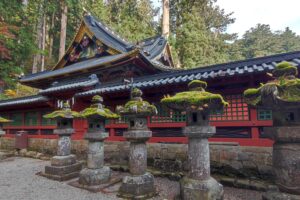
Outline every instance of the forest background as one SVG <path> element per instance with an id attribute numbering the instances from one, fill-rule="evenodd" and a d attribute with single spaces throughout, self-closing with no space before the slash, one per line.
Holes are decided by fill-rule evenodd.
<path id="1" fill-rule="evenodd" d="M 6 91 L 0 95 L 0 99 L 26 95 L 37 92 L 33 89 L 17 84 L 17 79 L 23 74 L 34 73 L 50 69 L 64 53 L 65 49 L 71 42 L 80 24 L 84 12 L 89 12 L 105 23 L 129 41 L 134 43 L 138 41 L 161 33 L 161 23 L 162 17 L 159 12 L 160 8 L 155 6 L 151 0 L 0 0 L 0 85 Z M 169 42 L 172 47 L 172 53 L 177 66 L 184 68 L 200 67 L 218 63 L 247 59 L 274 54 L 300 50 L 300 36 L 287 27 L 283 30 L 272 31 L 271 27 L 267 24 L 258 24 L 248 30 L 239 39 L 237 33 L 230 34 L 226 32 L 228 26 L 234 22 L 233 13 L 227 13 L 216 4 L 216 0 L 170 0 L 170 31 Z"/>

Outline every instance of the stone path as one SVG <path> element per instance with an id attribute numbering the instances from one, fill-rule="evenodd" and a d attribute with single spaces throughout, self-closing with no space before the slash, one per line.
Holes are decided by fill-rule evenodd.
<path id="1" fill-rule="evenodd" d="M 0 161 L 0 200 L 51 200 L 55 199 L 64 200 L 106 200 L 117 199 L 116 194 L 119 184 L 112 186 L 106 190 L 107 194 L 101 193 L 93 193 L 70 186 L 65 182 L 60 182 L 54 181 L 35 175 L 39 171 L 43 170 L 45 165 L 49 164 L 49 162 L 36 159 L 12 157 Z M 178 182 L 169 180 L 165 178 L 156 178 L 156 186 L 162 195 L 154 198 L 156 200 L 173 199 L 179 191 L 179 186 Z M 225 187 L 225 200 L 260 200 L 261 193 L 256 191 L 231 188 Z"/>

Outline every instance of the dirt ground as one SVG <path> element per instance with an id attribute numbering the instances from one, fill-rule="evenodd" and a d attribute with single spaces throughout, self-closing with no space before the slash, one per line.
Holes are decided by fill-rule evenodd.
<path id="1" fill-rule="evenodd" d="M 49 161 L 44 161 L 36 159 L 16 157 L 12 157 L 0 161 L 0 199 L 3 200 L 78 200 L 102 200 L 119 199 L 116 196 L 120 183 L 115 184 L 104 190 L 104 192 L 93 193 L 88 191 L 70 186 L 68 183 L 75 180 L 67 182 L 59 182 L 47 179 L 35 174 L 43 170 L 45 165 L 49 165 Z M 159 195 L 152 199 L 157 200 L 172 199 L 179 194 L 179 183 L 176 181 L 172 181 L 166 178 L 157 177 L 155 180 L 156 187 L 159 192 Z M 250 190 L 240 189 L 228 187 L 224 187 L 225 193 L 224 200 L 261 200 L 261 192 Z M 114 176 L 124 176 L 126 173 L 114 172 Z"/>

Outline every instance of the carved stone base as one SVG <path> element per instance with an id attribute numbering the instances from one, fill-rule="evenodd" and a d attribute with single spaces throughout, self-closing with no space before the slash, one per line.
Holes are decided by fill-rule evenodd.
<path id="1" fill-rule="evenodd" d="M 76 156 L 74 155 L 69 155 L 67 156 L 55 156 L 51 158 L 51 166 L 66 166 L 71 165 L 76 163 Z"/>
<path id="2" fill-rule="evenodd" d="M 110 168 L 106 166 L 103 167 L 99 169 L 90 169 L 86 168 L 82 170 L 81 171 L 79 177 L 79 183 L 83 185 L 86 185 L 91 186 L 103 184 L 109 181 L 111 174 Z"/>
<path id="3" fill-rule="evenodd" d="M 45 168 L 45 172 L 40 173 L 40 175 L 48 178 L 51 179 L 59 181 L 63 181 L 70 180 L 70 179 L 78 177 L 79 173 L 82 168 L 82 163 L 80 163 L 76 161 L 76 157 L 73 155 L 69 155 L 67 156 L 54 156 L 51 160 L 51 166 L 46 166 Z"/>
<path id="4" fill-rule="evenodd" d="M 222 200 L 223 198 L 223 186 L 214 179 L 212 177 L 209 179 L 204 181 L 196 180 L 185 177 L 180 181 L 181 198 L 184 200 L 194 200 L 198 199 L 205 200 Z"/>
<path id="5" fill-rule="evenodd" d="M 124 198 L 127 199 L 147 199 L 152 197 L 156 195 L 156 192 L 154 184 L 154 179 L 153 175 L 149 173 L 145 173 L 144 175 L 136 176 L 125 176 L 122 181 L 122 184 L 119 190 L 118 197 Z"/>
<path id="6" fill-rule="evenodd" d="M 300 195 L 296 195 L 285 193 L 283 193 L 279 191 L 269 191 L 267 192 L 262 195 L 262 199 L 265 200 L 300 200 Z"/>

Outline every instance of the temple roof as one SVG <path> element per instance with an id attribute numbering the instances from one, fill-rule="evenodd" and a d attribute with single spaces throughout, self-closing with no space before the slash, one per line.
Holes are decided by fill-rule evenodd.
<path id="1" fill-rule="evenodd" d="M 283 61 L 287 61 L 296 66 L 300 66 L 300 51 L 295 51 L 297 52 L 293 52 L 263 57 L 220 64 L 213 65 L 204 67 L 200 67 L 188 70 L 183 70 L 172 72 L 168 72 L 160 74 L 148 76 L 140 77 L 136 78 L 133 83 L 133 87 L 137 87 L 142 89 L 149 87 L 155 87 L 179 83 L 186 83 L 192 80 L 198 79 L 199 80 L 206 80 L 215 78 L 220 77 L 231 77 L 245 75 L 250 74 L 254 74 L 270 72 L 275 68 L 277 64 Z M 124 84 L 120 82 L 121 83 L 115 83 L 99 85 L 98 88 L 77 94 L 76 96 L 87 96 L 109 92 L 113 92 L 120 91 L 129 89 Z"/>
<path id="2" fill-rule="evenodd" d="M 67 81 L 59 82 L 54 82 L 54 84 L 52 84 L 52 86 L 44 90 L 40 90 L 39 93 L 39 94 L 44 95 L 50 94 L 54 92 L 61 92 L 65 91 L 78 89 L 93 86 L 99 84 L 99 80 L 95 74 L 93 74 L 88 77 L 83 77 L 80 79 L 75 79 Z"/>
<path id="3" fill-rule="evenodd" d="M 108 56 L 100 58 L 95 58 L 75 63 L 66 67 L 51 71 L 46 71 L 40 72 L 33 74 L 28 75 L 24 77 L 20 80 L 21 83 L 25 83 L 29 81 L 35 81 L 43 79 L 50 78 L 62 75 L 69 73 L 74 73 L 79 72 L 83 70 L 86 70 L 98 67 L 120 59 L 123 58 L 127 57 L 131 55 L 130 53 L 121 53 L 123 54 L 118 54 L 110 56 Z"/>
<path id="4" fill-rule="evenodd" d="M 143 89 L 145 88 L 156 87 L 181 83 L 186 83 L 192 80 L 207 80 L 222 77 L 234 77 L 255 74 L 264 74 L 273 70 L 277 64 L 284 61 L 288 61 L 294 66 L 300 67 L 300 51 L 286 53 L 257 58 L 226 63 L 213 65 L 204 67 L 199 67 L 194 69 L 166 72 L 159 74 L 140 77 L 133 79 L 133 87 L 137 87 Z M 72 80 L 67 80 L 70 82 L 60 82 L 51 86 L 48 90 L 57 91 L 63 91 L 67 88 L 73 88 L 85 86 L 90 84 L 95 88 L 85 92 L 80 92 L 76 94 L 76 97 L 90 96 L 98 94 L 122 91 L 128 90 L 129 88 L 125 86 L 123 82 L 97 83 L 94 84 L 95 80 L 90 77 L 85 77 L 80 80 L 76 79 Z M 14 99 L 11 99 L 0 101 L 0 108 L 17 104 L 23 105 L 38 102 L 44 102 L 48 100 L 48 98 L 41 95 L 32 96 Z M 47 93 L 47 89 L 43 91 Z"/>
<path id="5" fill-rule="evenodd" d="M 83 20 L 89 29 L 93 32 L 95 37 L 100 40 L 108 46 L 112 47 L 120 52 L 128 52 L 134 49 L 134 45 L 130 43 L 124 39 L 112 30 L 102 22 L 91 15 L 87 15 L 83 17 Z"/>
<path id="6" fill-rule="evenodd" d="M 30 96 L 17 98 L 4 100 L 0 101 L 0 108 L 1 108 L 14 105 L 23 105 L 37 103 L 43 102 L 47 102 L 49 99 L 47 97 L 40 95 L 33 95 L 35 96 Z"/>

